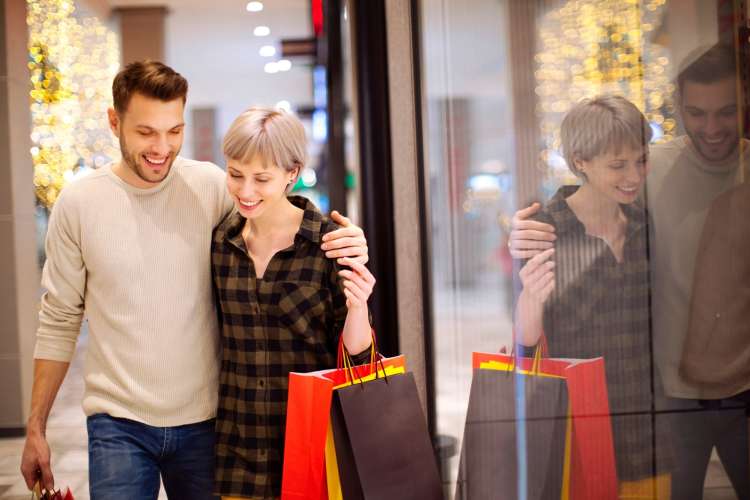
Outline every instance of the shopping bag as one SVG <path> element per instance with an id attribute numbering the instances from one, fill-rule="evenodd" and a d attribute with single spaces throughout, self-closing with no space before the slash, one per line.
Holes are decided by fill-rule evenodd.
<path id="1" fill-rule="evenodd" d="M 562 377 L 523 371 L 482 369 L 474 370 L 459 465 L 456 499 L 512 498 L 521 498 L 518 490 L 520 485 L 525 485 L 526 491 L 524 497 L 530 500 L 559 499 L 564 487 L 564 459 L 566 455 L 566 436 L 569 407 L 566 383 Z M 518 393 L 524 395 L 519 401 Z"/>
<path id="2" fill-rule="evenodd" d="M 325 445 L 330 419 L 330 411 L 333 388 L 350 382 L 352 374 L 359 378 L 375 377 L 375 364 L 356 366 L 353 372 L 345 368 L 330 369 L 307 373 L 290 373 L 289 379 L 281 499 L 286 500 L 328 500 L 327 481 L 325 463 Z M 406 366 L 404 355 L 391 358 L 383 358 L 379 365 L 386 370 L 405 370 Z"/>
<path id="3" fill-rule="evenodd" d="M 381 376 L 366 383 L 356 383 L 334 390 L 331 412 L 331 424 L 342 495 L 344 500 L 442 500 L 442 487 L 434 452 L 412 372 L 386 376 Z"/>
<path id="4" fill-rule="evenodd" d="M 47 490 L 42 488 L 39 482 L 37 482 L 31 492 L 31 500 L 74 500 L 74 496 L 67 486 L 64 490 Z"/>
<path id="5" fill-rule="evenodd" d="M 337 455 L 333 433 L 334 427 L 341 428 L 343 416 L 332 406 L 325 447 L 325 463 L 328 500 L 344 500 L 344 495 L 342 489 L 342 481 L 344 482 L 346 490 L 350 492 L 345 500 L 349 500 L 354 495 L 352 483 L 353 479 L 351 475 L 344 475 L 342 480 L 339 470 L 339 461 L 345 463 L 351 463 L 353 459 L 349 449 L 341 450 L 342 456 Z M 351 367 L 352 372 L 347 381 L 334 387 L 335 390 L 355 384 L 367 383 L 381 377 L 387 377 L 405 373 L 405 366 L 388 366 L 379 368 L 375 371 L 364 376 L 360 377 L 356 374 L 357 367 Z M 351 363 L 344 362 L 346 368 L 350 369 Z M 343 359 L 348 361 L 347 356 Z"/>
<path id="6" fill-rule="evenodd" d="M 603 358 L 586 360 L 517 358 L 503 354 L 473 353 L 474 373 L 465 433 L 469 438 L 462 449 L 457 490 L 460 499 L 497 498 L 518 499 L 519 478 L 526 478 L 527 498 L 587 500 L 617 499 L 617 478 Z M 490 464 L 502 461 L 502 465 L 495 467 L 495 476 L 486 470 L 488 459 Z M 498 480 L 499 469 L 511 471 Z M 518 410 L 525 415 L 522 422 L 518 422 Z M 520 409 L 515 405 L 520 401 L 525 403 Z M 490 490 L 490 496 L 480 496 Z M 519 475 L 518 466 L 525 475 Z M 519 437 L 519 425 L 523 431 Z"/>

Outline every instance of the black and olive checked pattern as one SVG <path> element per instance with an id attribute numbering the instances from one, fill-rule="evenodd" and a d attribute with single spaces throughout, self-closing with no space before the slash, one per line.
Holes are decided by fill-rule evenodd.
<path id="1" fill-rule="evenodd" d="M 605 241 L 589 234 L 564 199 L 576 192 L 577 186 L 564 186 L 557 192 L 544 209 L 532 218 L 555 226 L 555 289 L 545 304 L 543 324 L 550 357 L 559 358 L 604 358 L 618 476 L 622 482 L 645 479 L 670 470 L 671 448 L 654 449 L 653 399 L 661 386 L 657 368 L 653 363 L 650 323 L 650 284 L 648 250 L 648 215 L 640 202 L 620 206 L 628 219 L 622 261 L 618 263 Z"/>
<path id="2" fill-rule="evenodd" d="M 219 495 L 267 499 L 280 496 L 287 395 L 289 372 L 308 372 L 335 367 L 338 342 L 347 314 L 346 299 L 339 282 L 338 266 L 334 260 L 328 259 L 320 248 L 322 235 L 339 227 L 322 215 L 310 201 L 294 195 L 289 200 L 304 211 L 303 221 L 292 245 L 273 256 L 262 279 L 257 279 L 241 233 L 246 219 L 234 211 L 215 229 L 212 242 L 212 273 L 221 328 L 221 365 L 219 402 L 216 424 L 217 431 L 215 489 Z M 355 357 L 355 362 L 367 362 L 369 350 Z"/>

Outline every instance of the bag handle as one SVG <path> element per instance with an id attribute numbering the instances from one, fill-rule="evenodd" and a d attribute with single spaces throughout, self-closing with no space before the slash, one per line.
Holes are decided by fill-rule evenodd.
<path id="1" fill-rule="evenodd" d="M 48 490 L 42 487 L 38 480 L 31 492 L 31 500 L 63 500 L 62 494 L 62 490 Z"/>
<path id="2" fill-rule="evenodd" d="M 343 342 L 343 332 L 339 340 L 339 346 L 337 360 L 338 368 L 345 368 L 349 377 L 348 383 L 353 384 L 356 379 L 359 380 L 361 388 L 364 390 L 364 383 L 361 375 L 357 373 L 357 368 L 354 364 L 350 354 Z M 379 361 L 386 384 L 388 382 L 387 375 L 382 361 L 382 357 L 379 353 L 377 347 L 377 340 L 374 330 L 371 329 L 372 340 L 370 350 L 370 368 L 369 373 L 375 373 L 375 379 L 379 378 L 379 373 L 377 364 Z M 357 375 L 355 379 L 355 373 Z"/>
<path id="3" fill-rule="evenodd" d="M 531 375 L 539 375 L 542 357 L 549 357 L 548 345 L 546 336 L 543 331 L 536 346 L 535 345 L 534 355 L 530 372 Z M 518 354 L 516 348 L 516 340 L 515 330 L 513 330 L 512 336 L 513 342 L 510 357 L 511 355 L 511 368 L 508 373 L 517 371 L 517 364 Z"/>

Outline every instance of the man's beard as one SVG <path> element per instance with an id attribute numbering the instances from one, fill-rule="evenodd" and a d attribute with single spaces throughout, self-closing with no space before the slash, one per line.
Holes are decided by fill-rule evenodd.
<path id="1" fill-rule="evenodd" d="M 732 157 L 737 153 L 740 142 L 739 135 L 732 136 L 727 144 L 731 146 L 726 148 L 726 151 L 719 151 L 719 153 L 724 153 L 720 156 L 716 156 L 709 150 L 710 146 L 704 144 L 699 134 L 695 134 L 685 130 L 690 139 L 694 149 L 702 158 L 709 162 L 716 163 L 721 163 Z"/>
<path id="2" fill-rule="evenodd" d="M 166 177 L 168 175 L 177 152 L 173 154 L 170 152 L 168 159 L 163 168 L 163 174 L 160 178 L 156 180 L 148 178 L 139 160 L 139 156 L 133 155 L 128 148 L 125 139 L 121 133 L 119 140 L 123 164 L 134 173 L 142 180 L 148 183 L 154 184 L 163 181 Z"/>

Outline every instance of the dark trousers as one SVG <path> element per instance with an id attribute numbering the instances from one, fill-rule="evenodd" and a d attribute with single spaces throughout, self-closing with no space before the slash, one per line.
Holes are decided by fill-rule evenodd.
<path id="1" fill-rule="evenodd" d="M 685 399 L 665 398 L 657 407 L 656 423 L 657 437 L 657 451 L 671 446 L 673 460 L 672 477 L 672 498 L 682 500 L 702 500 L 706 473 L 713 448 L 716 447 L 717 453 L 736 493 L 739 500 L 750 500 L 750 455 L 748 441 L 748 425 L 747 404 L 736 399 L 727 399 L 706 401 Z"/>

